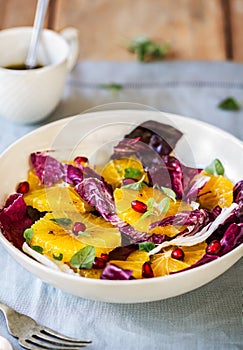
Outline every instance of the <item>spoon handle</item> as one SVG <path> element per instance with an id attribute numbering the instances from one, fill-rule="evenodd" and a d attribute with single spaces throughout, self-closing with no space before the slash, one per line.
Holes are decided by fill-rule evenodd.
<path id="1" fill-rule="evenodd" d="M 35 17 L 33 29 L 32 33 L 31 38 L 29 49 L 25 63 L 27 68 L 32 68 L 36 66 L 36 53 L 39 39 L 40 35 L 43 25 L 49 1 L 50 0 L 38 0 Z"/>

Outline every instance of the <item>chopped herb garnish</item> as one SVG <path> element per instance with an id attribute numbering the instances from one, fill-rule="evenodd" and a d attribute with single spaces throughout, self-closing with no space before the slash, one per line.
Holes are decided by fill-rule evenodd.
<path id="1" fill-rule="evenodd" d="M 155 248 L 155 244 L 152 242 L 141 242 L 143 243 L 139 243 L 139 250 L 145 251 L 148 252 L 153 249 Z"/>
<path id="2" fill-rule="evenodd" d="M 41 246 L 35 245 L 31 247 L 32 249 L 41 254 L 43 254 L 43 248 Z"/>
<path id="3" fill-rule="evenodd" d="M 27 228 L 24 232 L 23 236 L 24 236 L 25 239 L 27 244 L 29 244 L 34 234 L 34 230 L 31 228 Z"/>
<path id="4" fill-rule="evenodd" d="M 236 101 L 236 99 L 232 97 L 227 97 L 229 98 L 224 99 L 218 106 L 220 109 L 232 111 L 239 111 L 241 107 L 240 108 L 240 104 Z"/>
<path id="5" fill-rule="evenodd" d="M 123 85 L 122 85 L 118 83 L 105 83 L 107 84 L 103 83 L 105 84 L 100 84 L 99 86 L 100 88 L 109 90 L 113 92 L 119 92 L 122 88 L 123 90 Z"/>
<path id="6" fill-rule="evenodd" d="M 72 224 L 72 220 L 68 218 L 53 218 L 49 219 L 51 220 L 62 226 L 70 226 L 68 225 Z"/>
<path id="7" fill-rule="evenodd" d="M 210 165 L 205 168 L 205 170 L 208 174 L 217 175 L 224 175 L 224 168 L 222 164 L 219 159 L 215 159 Z"/>
<path id="8" fill-rule="evenodd" d="M 63 254 L 61 253 L 57 256 L 54 254 L 52 255 L 55 260 L 61 261 L 63 258 Z"/>
<path id="9" fill-rule="evenodd" d="M 129 168 L 125 168 L 124 173 L 124 177 L 127 178 L 137 179 L 141 177 L 142 175 L 142 173 L 139 169 L 130 167 Z"/>
<path id="10" fill-rule="evenodd" d="M 168 52 L 169 48 L 169 46 L 167 43 L 162 45 L 154 42 L 147 36 L 138 36 L 131 41 L 128 46 L 128 50 L 131 52 L 136 54 L 139 61 L 151 61 L 161 59 L 163 59 Z"/>
<path id="11" fill-rule="evenodd" d="M 76 268 L 91 269 L 95 258 L 95 248 L 92 246 L 85 246 L 85 247 L 81 249 L 71 257 L 70 261 L 70 265 L 74 268 Z"/>

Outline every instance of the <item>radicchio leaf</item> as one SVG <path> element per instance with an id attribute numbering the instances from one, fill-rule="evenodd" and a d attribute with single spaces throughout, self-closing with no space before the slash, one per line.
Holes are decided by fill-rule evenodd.
<path id="1" fill-rule="evenodd" d="M 217 210 L 209 211 L 205 209 L 197 209 L 190 211 L 182 211 L 174 215 L 166 217 L 160 221 L 155 222 L 150 225 L 150 229 L 157 227 L 164 227 L 168 225 L 181 226 L 187 225 L 185 230 L 177 236 L 184 235 L 182 236 L 189 235 L 193 235 L 207 225 L 208 223 L 213 221 L 219 215 L 221 211 L 218 206 Z"/>
<path id="2" fill-rule="evenodd" d="M 9 241 L 13 243 L 13 245 L 19 249 L 21 249 L 24 242 L 23 234 L 26 228 L 29 228 L 33 223 L 27 212 L 27 207 L 23 199 L 23 195 L 16 193 L 17 194 L 10 195 L 7 200 L 3 208 L 0 212 L 0 226 L 2 230 L 3 234 Z"/>
<path id="3" fill-rule="evenodd" d="M 241 206 L 243 206 L 243 180 L 242 180 L 238 182 L 234 185 L 233 192 L 233 198 L 234 202 L 238 203 Z"/>
<path id="4" fill-rule="evenodd" d="M 75 186 L 76 185 L 80 183 L 83 179 L 83 174 L 82 170 L 78 167 L 76 167 L 71 164 L 65 164 L 64 168 L 65 170 L 65 181 L 70 184 Z"/>
<path id="5" fill-rule="evenodd" d="M 123 269 L 113 264 L 108 264 L 103 271 L 101 275 L 100 279 L 107 280 L 128 280 L 131 278 L 133 270 Z"/>
<path id="6" fill-rule="evenodd" d="M 59 181 L 63 177 L 64 173 L 63 165 L 57 160 L 51 156 L 47 155 L 43 152 L 37 152 L 30 155 L 30 159 L 36 174 L 38 176 L 42 183 L 46 185 L 46 186 L 50 186 L 54 184 Z"/>
<path id="7" fill-rule="evenodd" d="M 139 138 L 144 143 L 148 144 L 150 148 L 151 148 L 157 153 L 161 156 L 170 154 L 173 149 L 174 149 L 176 144 L 183 134 L 177 129 L 172 126 L 151 120 L 150 120 L 143 123 L 138 126 L 128 134 L 124 137 L 130 139 Z"/>
<path id="8" fill-rule="evenodd" d="M 243 225 L 242 223 L 238 224 L 232 223 L 225 232 L 221 240 L 220 241 L 221 247 L 222 245 L 222 251 L 221 249 L 220 255 L 223 255 L 230 251 L 239 245 L 243 243 Z"/>

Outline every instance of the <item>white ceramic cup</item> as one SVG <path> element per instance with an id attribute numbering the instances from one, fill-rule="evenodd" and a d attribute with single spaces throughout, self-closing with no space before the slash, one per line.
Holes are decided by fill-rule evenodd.
<path id="1" fill-rule="evenodd" d="M 16 70 L 5 68 L 9 66 L 24 63 L 26 58 L 30 41 L 32 31 L 32 27 L 18 27 L 7 29 L 0 31 L 0 116 L 10 121 L 22 124 L 35 123 L 47 117 L 56 107 L 60 101 L 68 72 L 72 69 L 76 62 L 78 55 L 78 31 L 74 28 L 67 28 L 60 32 L 59 34 L 51 30 L 45 29 L 42 31 L 37 51 L 37 62 L 44 66 L 40 68 L 28 70 Z"/>

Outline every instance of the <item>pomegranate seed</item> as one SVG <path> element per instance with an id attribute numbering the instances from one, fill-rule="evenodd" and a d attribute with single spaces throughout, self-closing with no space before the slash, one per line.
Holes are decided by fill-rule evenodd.
<path id="1" fill-rule="evenodd" d="M 221 245 L 219 241 L 218 240 L 214 240 L 210 242 L 206 249 L 206 253 L 209 254 L 213 255 L 217 255 L 221 249 Z"/>
<path id="2" fill-rule="evenodd" d="M 132 201 L 131 205 L 133 209 L 137 212 L 141 213 L 145 213 L 147 210 L 147 205 L 144 203 L 140 201 L 136 200 Z"/>
<path id="3" fill-rule="evenodd" d="M 138 182 L 134 179 L 130 178 L 126 178 L 124 179 L 123 180 L 123 185 L 127 185 L 132 184 L 136 182 Z"/>
<path id="4" fill-rule="evenodd" d="M 173 251 L 172 250 L 171 257 L 175 259 L 180 260 L 182 261 L 184 258 L 184 254 L 183 250 L 179 248 L 175 248 Z"/>
<path id="5" fill-rule="evenodd" d="M 73 226 L 72 230 L 75 235 L 78 235 L 80 231 L 81 232 L 84 232 L 86 229 L 86 225 L 84 223 L 80 222 L 75 222 Z"/>
<path id="6" fill-rule="evenodd" d="M 88 158 L 84 156 L 77 156 L 74 160 L 75 162 L 80 164 L 87 163 L 88 163 Z"/>
<path id="7" fill-rule="evenodd" d="M 106 263 L 107 262 L 103 259 L 98 257 L 95 257 L 93 265 L 93 268 L 98 269 L 103 269 L 105 267 Z"/>
<path id="8" fill-rule="evenodd" d="M 24 182 L 20 182 L 17 187 L 16 192 L 19 193 L 24 194 L 28 192 L 29 192 L 29 183 L 26 181 L 22 181 Z"/>
<path id="9" fill-rule="evenodd" d="M 105 262 L 108 262 L 110 259 L 108 254 L 103 253 L 102 252 L 101 257 Z"/>
<path id="10" fill-rule="evenodd" d="M 142 271 L 142 277 L 147 278 L 152 278 L 154 277 L 153 270 L 152 271 L 151 263 L 150 262 L 146 262 L 143 264 Z"/>

